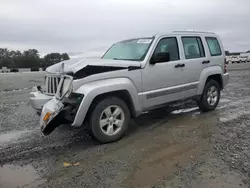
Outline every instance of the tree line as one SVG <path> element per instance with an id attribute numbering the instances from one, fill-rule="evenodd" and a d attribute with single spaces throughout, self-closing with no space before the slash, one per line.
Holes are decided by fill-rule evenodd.
<path id="1" fill-rule="evenodd" d="M 68 60 L 70 59 L 67 53 L 50 53 L 41 58 L 38 51 L 39 50 L 33 49 L 26 50 L 22 52 L 18 50 L 9 50 L 6 48 L 0 48 L 0 68 L 4 67 L 13 68 L 45 68 L 56 63 L 60 62 L 64 60 Z"/>

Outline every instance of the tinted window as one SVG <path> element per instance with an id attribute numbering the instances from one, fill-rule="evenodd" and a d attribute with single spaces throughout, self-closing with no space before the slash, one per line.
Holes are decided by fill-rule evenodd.
<path id="1" fill-rule="evenodd" d="M 185 54 L 185 58 L 188 59 L 198 58 L 205 57 L 205 55 L 203 45 L 201 39 L 202 38 L 196 37 L 182 37 L 182 41 L 184 49 Z"/>
<path id="2" fill-rule="evenodd" d="M 157 45 L 157 46 L 154 53 L 167 52 L 169 52 L 170 57 L 170 61 L 171 61 L 179 60 L 179 52 L 177 40 L 175 37 L 169 37 L 171 38 L 167 38 L 161 39 Z"/>
<path id="3" fill-rule="evenodd" d="M 210 51 L 211 56 L 217 56 L 222 55 L 221 49 L 218 41 L 217 38 L 207 37 L 206 36 L 206 40 Z"/>

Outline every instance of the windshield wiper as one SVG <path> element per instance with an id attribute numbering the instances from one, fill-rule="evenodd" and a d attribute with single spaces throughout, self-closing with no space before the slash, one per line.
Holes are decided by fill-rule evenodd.
<path id="1" fill-rule="evenodd" d="M 130 61 L 140 61 L 137 59 L 123 59 L 117 58 L 113 58 L 113 60 L 122 60 L 127 61 L 125 60 Z"/>

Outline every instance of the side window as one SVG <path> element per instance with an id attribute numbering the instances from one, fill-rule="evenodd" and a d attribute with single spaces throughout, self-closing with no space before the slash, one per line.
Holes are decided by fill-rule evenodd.
<path id="1" fill-rule="evenodd" d="M 169 52 L 170 57 L 170 61 L 175 61 L 180 59 L 179 56 L 179 52 L 177 40 L 175 37 L 168 37 L 170 38 L 165 38 L 161 39 L 157 45 L 155 50 L 154 53 L 167 52 Z"/>
<path id="2" fill-rule="evenodd" d="M 185 57 L 186 59 L 190 59 L 197 58 L 205 57 L 205 54 L 203 45 L 200 37 L 182 37 L 182 41 L 184 49 Z"/>
<path id="3" fill-rule="evenodd" d="M 206 37 L 206 39 L 210 52 L 211 56 L 218 56 L 222 55 L 221 49 L 218 41 L 217 38 L 211 37 Z"/>

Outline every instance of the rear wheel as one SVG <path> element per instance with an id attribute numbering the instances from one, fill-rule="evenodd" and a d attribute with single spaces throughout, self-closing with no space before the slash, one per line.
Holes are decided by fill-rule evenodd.
<path id="1" fill-rule="evenodd" d="M 208 111 L 214 110 L 217 106 L 219 102 L 220 98 L 220 86 L 218 82 L 212 79 L 211 79 L 209 80 L 208 80 L 204 88 L 203 93 L 199 101 L 197 101 L 197 104 L 201 110 L 205 112 Z"/>
<path id="2" fill-rule="evenodd" d="M 99 141 L 103 143 L 106 143 L 113 142 L 120 139 L 125 133 L 128 127 L 129 119 L 130 121 L 130 112 L 128 108 L 128 107 L 124 101 L 116 97 L 108 97 L 101 101 L 96 104 L 93 109 L 89 119 L 89 129 L 92 136 Z"/>

